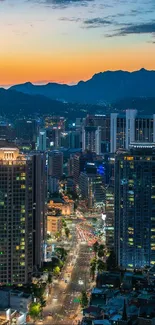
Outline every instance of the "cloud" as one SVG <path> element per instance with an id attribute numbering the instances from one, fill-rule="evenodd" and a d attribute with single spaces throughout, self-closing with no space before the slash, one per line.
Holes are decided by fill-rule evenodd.
<path id="1" fill-rule="evenodd" d="M 110 37 L 119 36 L 124 36 L 132 34 L 155 34 L 155 21 L 153 22 L 137 24 L 128 24 L 125 26 L 119 29 L 114 33 L 110 35 L 106 35 Z"/>
<path id="2" fill-rule="evenodd" d="M 87 19 L 83 21 L 83 23 L 85 26 L 83 27 L 88 28 L 97 28 L 107 25 L 111 25 L 112 23 L 111 21 L 106 19 L 107 18 L 102 18 L 98 17 L 98 18 Z"/>
<path id="3" fill-rule="evenodd" d="M 36 2 L 44 4 L 48 6 L 52 6 L 52 8 L 66 8 L 70 6 L 87 6 L 88 2 L 92 2 L 95 0 L 36 0 Z"/>
<path id="4" fill-rule="evenodd" d="M 60 17 L 59 19 L 60 21 L 73 22 L 81 22 L 81 18 L 76 17 L 78 18 L 74 17 Z"/>

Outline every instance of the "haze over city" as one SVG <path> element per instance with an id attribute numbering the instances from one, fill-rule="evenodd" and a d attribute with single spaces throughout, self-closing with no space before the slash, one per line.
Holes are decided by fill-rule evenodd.
<path id="1" fill-rule="evenodd" d="M 81 80 L 87 80 L 94 74 L 101 71 L 110 70 L 119 70 L 121 69 L 131 71 L 139 69 L 143 67 L 150 70 L 155 68 L 155 4 L 154 0 L 121 1 L 93 0 L 31 0 L 27 1 L 23 0 L 0 0 L 0 35 L 1 39 L 0 62 L 0 84 L 5 86 L 28 81 L 34 82 L 39 84 L 46 83 L 50 81 L 73 84 Z"/>

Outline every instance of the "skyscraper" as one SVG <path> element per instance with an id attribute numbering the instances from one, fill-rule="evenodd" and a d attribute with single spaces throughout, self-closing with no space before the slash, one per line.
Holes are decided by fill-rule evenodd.
<path id="1" fill-rule="evenodd" d="M 84 125 L 87 126 L 89 125 L 92 120 L 95 127 L 100 127 L 100 131 L 101 135 L 100 134 L 101 146 L 101 152 L 104 153 L 109 152 L 110 148 L 110 116 L 108 115 L 94 114 L 96 115 L 87 115 L 87 116 L 84 122 Z"/>
<path id="2" fill-rule="evenodd" d="M 43 247 L 44 209 L 44 198 L 42 190 L 44 185 L 41 173 L 41 157 L 33 155 L 26 157 L 22 154 L 20 154 L 18 148 L 4 142 L 0 144 L 0 283 L 19 284 L 27 283 L 30 276 L 33 270 L 34 265 L 41 265 L 43 254 Z"/>
<path id="3" fill-rule="evenodd" d="M 111 113 L 110 122 L 110 152 L 113 153 L 120 148 L 128 150 L 131 142 L 143 142 L 150 143 L 155 142 L 155 114 L 151 116 L 152 115 L 147 115 L 143 116 L 138 114 L 137 110 L 126 110 L 126 114 Z"/>
<path id="4" fill-rule="evenodd" d="M 101 152 L 101 128 L 99 127 L 91 126 L 91 125 L 82 128 L 82 151 L 84 152 L 86 150 L 93 152 L 99 155 Z"/>
<path id="5" fill-rule="evenodd" d="M 79 186 L 82 199 L 83 199 L 87 200 L 87 204 L 89 208 L 98 207 L 102 207 L 105 203 L 105 189 L 103 179 L 103 177 L 97 173 L 97 168 L 95 165 L 95 163 L 89 163 L 87 164 L 88 166 L 87 171 L 81 173 L 79 179 Z"/>
<path id="6" fill-rule="evenodd" d="M 15 127 L 16 137 L 19 139 L 33 141 L 35 142 L 36 140 L 38 128 L 38 124 L 36 120 L 32 119 L 19 119 L 15 121 Z"/>
<path id="7" fill-rule="evenodd" d="M 115 246 L 118 263 L 124 267 L 138 268 L 146 265 L 150 266 L 155 264 L 155 144 L 140 144 L 132 143 L 130 151 L 123 152 L 121 151 L 117 152 L 115 160 Z"/>
<path id="8" fill-rule="evenodd" d="M 39 135 L 37 140 L 38 144 L 37 142 L 37 148 L 38 150 L 43 152 L 46 151 L 47 146 L 46 145 L 46 131 L 45 129 L 41 129 L 40 131 L 39 129 Z"/>
<path id="9" fill-rule="evenodd" d="M 56 178 L 59 179 L 62 177 L 63 173 L 63 153 L 57 150 L 54 150 L 49 153 L 48 162 L 48 175 Z"/>

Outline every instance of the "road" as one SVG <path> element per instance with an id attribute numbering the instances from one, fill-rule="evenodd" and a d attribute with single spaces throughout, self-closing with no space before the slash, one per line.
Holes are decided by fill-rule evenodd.
<path id="1" fill-rule="evenodd" d="M 89 279 L 89 262 L 92 256 L 89 248 L 86 243 L 84 244 L 79 244 L 76 259 L 72 257 L 71 264 L 75 263 L 74 265 L 70 265 L 72 269 L 69 275 L 68 282 L 66 285 L 62 279 L 56 284 L 54 284 L 54 288 L 52 289 L 51 300 L 44 310 L 44 324 L 48 324 L 55 325 L 60 324 L 69 325 L 74 324 L 78 321 L 79 315 L 79 302 L 75 299 L 79 298 L 82 289 L 88 290 L 90 286 Z M 49 312 L 52 313 L 52 317 L 48 316 Z M 76 322 L 74 321 L 76 317 Z"/>

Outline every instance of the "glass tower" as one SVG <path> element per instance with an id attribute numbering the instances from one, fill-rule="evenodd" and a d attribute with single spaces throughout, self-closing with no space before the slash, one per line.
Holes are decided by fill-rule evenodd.
<path id="1" fill-rule="evenodd" d="M 140 268 L 146 265 L 149 266 L 155 264 L 155 144 L 144 144 L 136 143 L 131 146 L 130 151 L 124 152 L 120 151 L 116 153 L 115 166 L 115 247 L 118 263 L 120 265 L 126 268 Z"/>

